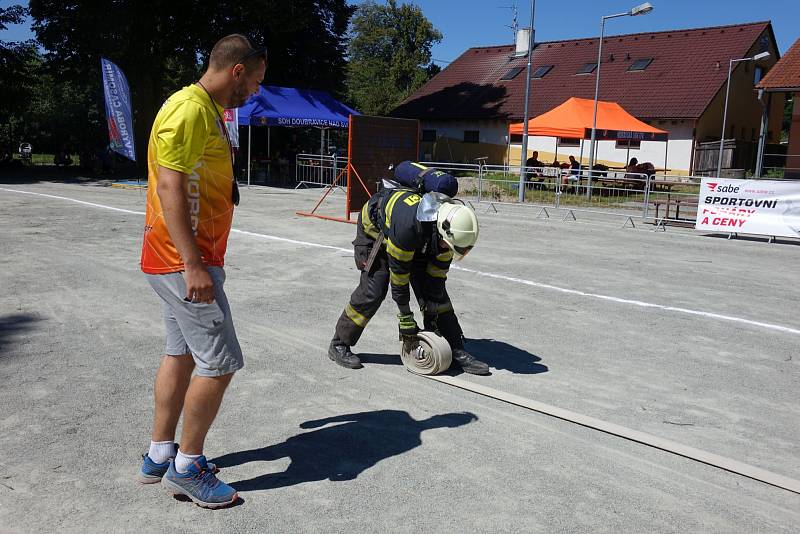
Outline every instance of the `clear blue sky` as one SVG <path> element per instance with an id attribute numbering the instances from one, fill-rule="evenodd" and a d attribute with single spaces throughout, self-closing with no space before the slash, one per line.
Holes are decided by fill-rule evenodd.
<path id="1" fill-rule="evenodd" d="M 606 22 L 607 35 L 721 25 L 766 20 L 771 20 L 781 54 L 800 36 L 800 0 L 649 0 L 654 7 L 652 12 L 644 16 L 613 19 Z M 519 26 L 528 26 L 530 18 L 530 0 L 416 0 L 405 2 L 417 4 L 433 24 L 444 36 L 442 42 L 433 49 L 434 59 L 452 61 L 470 47 L 513 43 L 511 26 L 513 15 L 508 6 L 517 5 Z M 645 0 L 537 0 L 534 24 L 537 42 L 574 38 L 595 37 L 599 35 L 601 16 L 627 11 Z"/>
<path id="2" fill-rule="evenodd" d="M 781 54 L 800 36 L 800 0 L 650 0 L 655 8 L 650 14 L 638 17 L 626 17 L 607 21 L 606 30 L 608 35 L 719 25 L 766 20 L 772 21 Z M 530 4 L 528 0 L 414 0 L 437 29 L 443 33 L 444 39 L 434 49 L 434 58 L 443 66 L 445 61 L 452 61 L 469 47 L 513 43 L 512 33 L 508 27 L 512 22 L 512 10 L 506 7 L 516 4 L 519 12 L 518 19 L 520 26 L 527 26 L 529 22 Z M 625 11 L 642 0 L 537 0 L 535 25 L 537 42 L 562 39 L 591 37 L 599 35 L 599 21 L 601 16 Z M 32 38 L 28 25 L 20 25 L 0 33 L 0 40 L 11 41 Z M 16 3 L 27 5 L 27 1 L 0 0 L 0 8 Z"/>

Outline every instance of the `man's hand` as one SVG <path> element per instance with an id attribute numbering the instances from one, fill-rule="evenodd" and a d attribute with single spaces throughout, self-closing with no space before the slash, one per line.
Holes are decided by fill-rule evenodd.
<path id="1" fill-rule="evenodd" d="M 208 303 L 213 303 L 215 299 L 213 281 L 206 267 L 202 263 L 194 266 L 185 265 L 184 278 L 187 290 L 184 300 L 191 302 Z"/>
<path id="2" fill-rule="evenodd" d="M 419 331 L 417 324 L 415 321 L 413 313 L 405 313 L 407 314 L 400 313 L 398 316 L 400 337 L 408 337 L 416 335 Z"/>

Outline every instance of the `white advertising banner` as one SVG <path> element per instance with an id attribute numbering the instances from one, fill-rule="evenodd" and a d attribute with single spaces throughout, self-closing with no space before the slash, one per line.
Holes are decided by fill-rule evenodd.
<path id="1" fill-rule="evenodd" d="M 696 230 L 730 233 L 741 233 L 800 238 L 800 181 L 776 181 L 704 178 L 700 188 L 696 224 Z"/>

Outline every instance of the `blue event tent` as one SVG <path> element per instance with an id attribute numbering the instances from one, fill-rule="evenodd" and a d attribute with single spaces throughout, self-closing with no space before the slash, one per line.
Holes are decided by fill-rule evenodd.
<path id="1" fill-rule="evenodd" d="M 316 127 L 347 128 L 350 114 L 360 114 L 338 101 L 325 91 L 307 90 L 271 86 L 265 87 L 261 86 L 258 94 L 250 98 L 244 106 L 238 108 L 239 124 L 244 126 L 253 125 L 297 127 Z"/>
<path id="2" fill-rule="evenodd" d="M 349 124 L 349 114 L 358 115 L 359 113 L 338 101 L 325 91 L 311 90 L 271 86 L 260 86 L 259 93 L 251 97 L 242 107 L 237 108 L 238 122 L 239 126 L 247 126 L 249 130 L 253 126 L 312 127 L 321 128 L 321 153 L 324 142 L 325 130 L 329 128 L 347 128 Z M 250 135 L 248 135 L 248 185 L 250 182 Z M 269 149 L 269 128 L 268 130 L 268 153 Z"/>

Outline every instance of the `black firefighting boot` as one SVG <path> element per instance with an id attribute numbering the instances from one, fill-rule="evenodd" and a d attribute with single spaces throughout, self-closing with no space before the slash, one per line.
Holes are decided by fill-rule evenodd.
<path id="1" fill-rule="evenodd" d="M 490 374 L 490 369 L 488 364 L 479 360 L 462 348 L 454 348 L 452 351 L 452 360 L 461 366 L 462 370 L 466 373 L 478 375 L 486 375 Z"/>
<path id="2" fill-rule="evenodd" d="M 351 352 L 350 347 L 336 337 L 334 337 L 331 342 L 329 347 L 328 354 L 329 358 L 340 366 L 352 369 L 357 369 L 363 367 L 359 358 Z"/>

